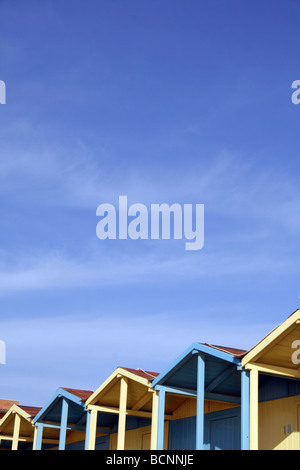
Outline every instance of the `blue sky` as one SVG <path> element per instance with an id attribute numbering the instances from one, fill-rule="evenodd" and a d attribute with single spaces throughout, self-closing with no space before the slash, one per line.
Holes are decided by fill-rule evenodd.
<path id="1" fill-rule="evenodd" d="M 6 342 L 7 364 L 0 366 L 0 397 L 40 406 L 61 386 L 95 390 L 118 365 L 161 371 L 193 341 L 249 348 L 300 306 L 299 274 L 300 196 L 299 188 L 300 108 L 291 102 L 291 83 L 300 78 L 298 50 L 300 1 L 232 0 L 126 0 L 0 1 L 0 80 L 6 81 L 6 104 L 0 106 L 0 339 Z M 186 251 L 182 240 L 99 240 L 96 236 L 96 207 L 102 203 L 117 204 L 119 195 L 127 195 L 129 203 L 205 204 L 205 244 L 201 251 Z"/>

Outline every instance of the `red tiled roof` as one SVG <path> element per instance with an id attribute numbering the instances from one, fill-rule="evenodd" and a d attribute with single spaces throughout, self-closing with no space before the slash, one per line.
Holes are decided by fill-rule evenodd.
<path id="1" fill-rule="evenodd" d="M 20 405 L 18 406 L 32 417 L 36 416 L 41 409 L 40 407 L 26 406 Z"/>
<path id="2" fill-rule="evenodd" d="M 85 401 L 95 392 L 88 390 L 84 390 L 74 389 L 62 387 L 63 389 L 76 396 L 80 398 L 84 401 Z"/>
<path id="3" fill-rule="evenodd" d="M 13 400 L 4 399 L 0 399 L 0 410 L 6 410 L 6 411 L 10 409 L 13 404 L 19 405 L 19 401 Z"/>
<path id="4" fill-rule="evenodd" d="M 151 381 L 159 375 L 159 373 L 155 372 L 147 371 L 140 369 L 134 369 L 123 367 L 122 368 L 134 374 L 147 379 L 147 380 Z"/>
<path id="5" fill-rule="evenodd" d="M 0 419 L 4 417 L 3 416 L 7 413 L 8 410 L 0 409 Z"/>
<path id="6" fill-rule="evenodd" d="M 228 353 L 236 357 L 240 357 L 244 356 L 247 352 L 247 350 L 245 350 L 234 348 L 227 347 L 223 346 L 213 345 L 206 343 L 200 343 L 202 344 L 209 347 L 223 351 Z"/>

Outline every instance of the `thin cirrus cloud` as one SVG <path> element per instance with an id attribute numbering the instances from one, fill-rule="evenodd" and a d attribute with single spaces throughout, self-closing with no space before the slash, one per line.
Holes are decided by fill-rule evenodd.
<path id="1" fill-rule="evenodd" d="M 155 167 L 150 174 L 130 168 L 109 170 L 90 154 L 85 145 L 80 144 L 69 157 L 61 158 L 66 150 L 62 147 L 55 147 L 39 152 L 35 149 L 29 153 L 16 151 L 13 158 L 0 160 L 1 176 L 1 193 L 11 197 L 10 204 L 21 194 L 24 200 L 34 200 L 35 205 L 51 206 L 59 212 L 70 208 L 93 211 L 93 222 L 96 229 L 96 206 L 103 202 L 116 203 L 119 194 L 128 194 L 129 202 L 139 202 L 147 204 L 154 202 L 196 202 L 205 204 L 205 220 L 221 214 L 225 222 L 221 231 L 205 233 L 205 248 L 191 257 L 184 250 L 184 241 L 172 241 L 167 249 L 165 241 L 136 241 L 126 253 L 120 248 L 117 241 L 112 241 L 109 246 L 102 241 L 95 240 L 95 233 L 91 233 L 85 244 L 80 241 L 80 256 L 75 256 L 57 244 L 56 249 L 33 249 L 18 253 L 14 250 L 2 257 L 0 265 L 0 293 L 70 287 L 93 287 L 145 282 L 162 279 L 167 280 L 185 280 L 206 277 L 267 272 L 279 272 L 286 268 L 298 273 L 298 265 L 291 256 L 299 235 L 299 222 L 295 215 L 300 205 L 300 199 L 291 178 L 288 185 L 274 172 L 258 171 L 249 164 L 245 164 L 225 153 L 201 168 L 200 164 L 191 170 L 187 170 L 183 178 L 175 169 L 169 172 L 167 180 L 160 172 L 154 179 Z M 273 233 L 276 227 L 290 234 L 286 249 L 291 255 L 281 254 L 275 249 L 277 240 Z M 213 249 L 206 249 L 206 238 L 214 242 Z M 13 183 L 20 189 L 15 196 Z M 76 233 L 71 233 L 74 240 L 76 246 Z M 246 220 L 245 228 L 239 221 Z M 85 246 L 93 246 L 89 251 Z M 35 243 L 39 248 L 39 239 Z"/>
<path id="2" fill-rule="evenodd" d="M 150 169 L 108 165 L 106 152 L 96 158 L 83 143 L 79 142 L 72 148 L 67 149 L 63 146 L 34 147 L 28 150 L 14 148 L 4 150 L 0 160 L 0 193 L 17 198 L 16 187 L 23 191 L 22 197 L 29 200 L 35 199 L 36 204 L 42 203 L 51 206 L 65 208 L 71 207 L 80 209 L 95 208 L 102 202 L 117 202 L 118 195 L 125 194 L 134 202 L 149 204 L 153 202 L 195 202 L 207 204 L 212 212 L 238 215 L 247 211 L 248 216 L 273 220 L 275 214 L 279 212 L 278 223 L 292 230 L 299 227 L 291 215 L 300 204 L 300 198 L 297 192 L 297 182 L 290 174 L 285 185 L 281 174 L 247 164 L 225 151 L 214 159 L 206 161 L 202 160 L 191 168 L 187 168 L 184 173 L 176 171 L 176 167 L 168 169 L 165 173 L 156 169 L 155 165 Z"/>
<path id="3" fill-rule="evenodd" d="M 241 274 L 279 273 L 287 269 L 291 272 L 299 272 L 293 260 L 286 258 L 282 259 L 262 252 L 250 256 L 246 253 L 235 254 L 225 253 L 221 251 L 214 253 L 202 253 L 192 257 L 186 254 L 182 245 L 182 254 L 176 249 L 176 254 L 163 256 L 161 250 L 154 250 L 145 254 L 142 250 L 137 254 L 120 254 L 112 256 L 97 253 L 89 259 L 76 258 L 60 253 L 49 253 L 36 259 L 32 257 L 14 262 L 8 261 L 0 266 L 0 291 L 2 295 L 18 291 L 27 291 L 69 288 L 87 288 L 133 284 L 139 284 L 145 282 L 155 283 L 171 281 L 187 282 L 196 279 L 226 276 L 233 276 Z"/>
<path id="4" fill-rule="evenodd" d="M 85 144 L 80 142 L 67 152 L 65 146 L 33 146 L 31 150 L 21 151 L 16 144 L 15 151 L 7 159 L 3 153 L 0 160 L 0 192 L 12 208 L 20 201 L 28 203 L 28 218 L 33 227 L 34 221 L 30 211 L 35 207 L 51 208 L 52 215 L 45 213 L 45 221 L 53 215 L 53 210 L 62 213 L 72 210 L 72 220 L 79 221 L 83 213 L 94 218 L 90 225 L 94 228 L 84 240 L 78 239 L 75 232 L 70 233 L 67 226 L 62 228 L 62 234 L 68 240 L 71 236 L 73 248 L 78 244 L 80 255 L 69 252 L 68 244 L 63 248 L 53 232 L 53 248 L 40 247 L 38 237 L 25 252 L 8 249 L 6 255 L 1 257 L 0 270 L 0 294 L 18 291 L 79 287 L 93 287 L 145 282 L 162 279 L 170 280 L 198 279 L 204 277 L 271 272 L 279 272 L 285 269 L 298 273 L 293 247 L 298 243 L 299 231 L 299 219 L 295 214 L 299 212 L 300 198 L 296 183 L 291 176 L 286 184 L 283 178 L 274 171 L 267 171 L 233 157 L 227 151 L 209 162 L 200 162 L 183 174 L 172 167 L 166 174 L 156 171 L 155 164 L 152 169 L 114 167 L 106 164 L 103 152 L 103 163 L 93 155 Z M 167 243 L 152 240 L 128 242 L 128 251 L 123 251 L 116 240 L 108 243 L 95 239 L 97 205 L 104 202 L 117 203 L 120 194 L 128 195 L 129 204 L 137 202 L 149 205 L 153 203 L 205 203 L 205 236 L 204 249 L 190 257 L 184 250 L 184 240 Z M 220 215 L 223 223 L 218 230 L 209 230 L 212 223 L 220 224 Z M 278 253 L 276 229 L 280 235 L 281 249 Z M 29 124 L 20 123 L 21 130 Z M 287 233 L 289 242 L 285 243 Z"/>

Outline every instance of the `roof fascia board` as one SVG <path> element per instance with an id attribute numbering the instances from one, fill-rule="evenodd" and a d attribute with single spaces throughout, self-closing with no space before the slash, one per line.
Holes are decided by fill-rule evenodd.
<path id="1" fill-rule="evenodd" d="M 139 383 L 146 386 L 146 387 L 150 387 L 151 385 L 151 381 L 138 375 L 124 369 L 120 368 L 121 374 L 129 379 Z"/>
<path id="2" fill-rule="evenodd" d="M 98 388 L 86 401 L 85 405 L 87 406 L 95 403 L 101 396 L 102 395 L 111 388 L 118 379 L 118 375 L 120 372 L 120 368 L 117 368 Z"/>

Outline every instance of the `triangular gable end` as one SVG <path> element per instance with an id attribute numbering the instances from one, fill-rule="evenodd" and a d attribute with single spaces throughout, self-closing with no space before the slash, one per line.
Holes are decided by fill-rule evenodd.
<path id="1" fill-rule="evenodd" d="M 282 323 L 274 329 L 246 354 L 242 360 L 242 367 L 251 368 L 254 364 L 262 370 L 270 368 L 275 372 L 295 377 L 300 378 L 300 371 L 298 370 L 300 361 L 300 308 L 292 314 Z M 297 352 L 299 349 L 299 355 Z"/>

